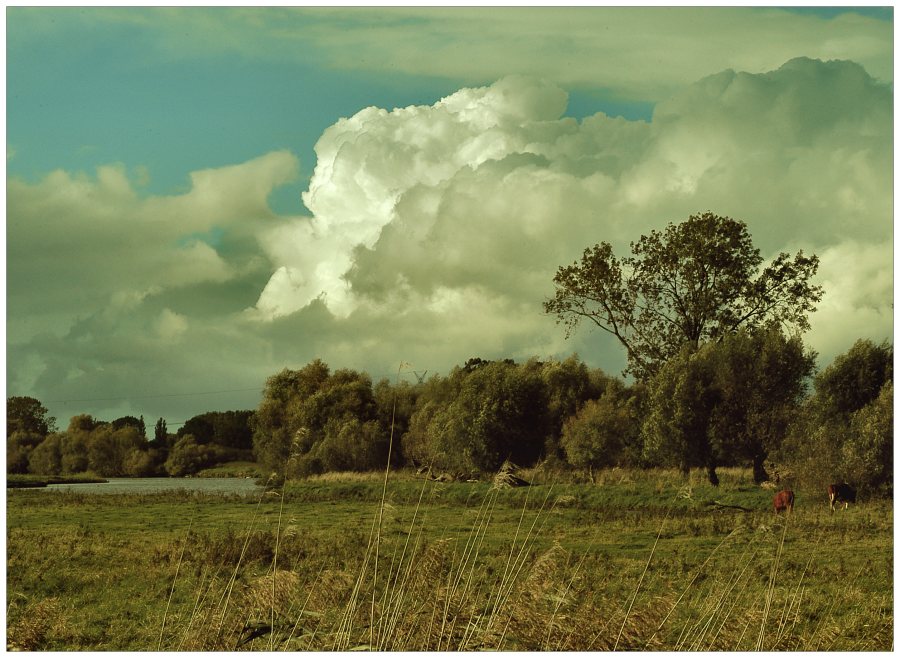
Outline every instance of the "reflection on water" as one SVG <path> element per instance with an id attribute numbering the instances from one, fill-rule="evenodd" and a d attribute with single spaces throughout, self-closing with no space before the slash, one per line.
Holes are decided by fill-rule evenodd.
<path id="1" fill-rule="evenodd" d="M 138 494 L 174 491 L 183 491 L 224 494 L 248 494 L 259 493 L 262 488 L 256 484 L 256 479 L 236 478 L 110 478 L 107 483 L 51 484 L 41 489 L 47 491 L 67 491 L 83 493 L 107 493 L 111 494 L 126 493 Z"/>

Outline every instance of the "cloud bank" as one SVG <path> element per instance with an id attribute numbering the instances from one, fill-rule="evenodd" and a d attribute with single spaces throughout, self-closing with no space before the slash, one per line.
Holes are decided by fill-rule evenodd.
<path id="1" fill-rule="evenodd" d="M 892 334 L 892 93 L 855 63 L 796 59 L 761 75 L 728 70 L 703 78 L 658 105 L 650 123 L 597 115 L 578 121 L 564 116 L 568 94 L 557 84 L 532 77 L 508 76 L 487 87 L 464 88 L 430 106 L 364 110 L 326 129 L 316 147 L 317 165 L 304 198 L 310 217 L 277 217 L 266 202 L 272 190 L 296 176 L 297 162 L 288 152 L 273 153 L 234 167 L 195 173 L 190 191 L 174 198 L 139 195 L 123 167 L 102 168 L 94 179 L 57 171 L 35 184 L 14 180 L 9 184 L 9 389 L 49 400 L 97 397 L 122 391 L 171 392 L 173 380 L 189 392 L 253 386 L 283 367 L 297 367 L 319 356 L 334 366 L 366 369 L 377 378 L 392 373 L 401 360 L 438 373 L 471 357 L 563 356 L 576 350 L 592 364 L 617 373 L 625 364 L 618 345 L 585 327 L 572 341 L 541 311 L 557 267 L 577 259 L 585 247 L 606 239 L 621 255 L 641 233 L 707 210 L 745 220 L 764 257 L 799 249 L 821 255 L 820 281 L 827 291 L 806 340 L 827 361 L 860 337 L 885 338 Z M 101 410 L 156 413 L 155 403 L 135 400 L 96 405 Z M 188 416 L 201 410 L 193 400 L 182 402 Z"/>
<path id="2" fill-rule="evenodd" d="M 877 80 L 888 83 L 893 79 L 893 23 L 849 10 L 830 18 L 773 7 L 449 7 L 221 8 L 105 8 L 82 17 L 73 12 L 65 21 L 97 21 L 138 30 L 154 58 L 175 59 L 215 53 L 235 53 L 241 57 L 269 61 L 293 52 L 299 61 L 312 58 L 336 69 L 445 78 L 452 80 L 494 80 L 512 73 L 547 77 L 567 88 L 604 89 L 624 98 L 656 101 L 668 98 L 711 71 L 729 68 L 757 73 L 773 70 L 794 57 L 805 56 L 824 60 L 843 59 L 860 62 Z M 14 43 L 33 34 L 45 39 L 70 23 L 52 22 L 40 13 L 18 10 L 17 21 L 27 20 L 28 29 L 9 35 Z"/>

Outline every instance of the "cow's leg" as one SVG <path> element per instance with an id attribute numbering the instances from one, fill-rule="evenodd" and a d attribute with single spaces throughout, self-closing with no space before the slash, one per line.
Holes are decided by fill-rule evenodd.
<path id="1" fill-rule="evenodd" d="M 829 497 L 830 505 L 830 507 L 832 514 L 835 510 L 835 498 L 834 494 L 830 494 Z"/>

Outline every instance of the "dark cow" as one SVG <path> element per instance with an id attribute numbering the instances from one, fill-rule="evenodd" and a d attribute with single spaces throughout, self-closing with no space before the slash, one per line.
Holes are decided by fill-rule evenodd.
<path id="1" fill-rule="evenodd" d="M 844 503 L 844 509 L 848 508 L 849 503 L 856 503 L 856 491 L 846 483 L 839 484 L 832 484 L 828 486 L 828 495 L 831 511 L 834 512 L 836 503 Z"/>
<path id="2" fill-rule="evenodd" d="M 792 490 L 784 489 L 775 495 L 773 499 L 773 506 L 776 514 L 785 511 L 792 512 L 794 504 L 794 494 Z"/>

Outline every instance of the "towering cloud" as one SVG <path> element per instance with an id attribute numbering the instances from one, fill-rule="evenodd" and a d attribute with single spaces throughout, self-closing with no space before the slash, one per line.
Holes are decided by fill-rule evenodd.
<path id="1" fill-rule="evenodd" d="M 839 258 L 846 278 L 868 264 L 847 259 L 846 254 L 867 252 L 889 263 L 891 227 L 891 93 L 854 63 L 796 59 L 771 72 L 757 75 L 727 71 L 705 78 L 658 106 L 650 124 L 595 115 L 580 122 L 564 117 L 566 94 L 552 83 L 523 77 L 507 77 L 489 87 L 461 90 L 429 107 L 409 107 L 389 112 L 371 107 L 327 129 L 316 147 L 319 163 L 304 199 L 314 218 L 278 227 L 263 238 L 269 256 L 280 266 L 255 305 L 262 317 L 273 318 L 298 311 L 319 297 L 335 316 L 346 319 L 361 308 L 368 314 L 428 313 L 423 325 L 464 327 L 460 354 L 477 351 L 478 337 L 512 315 L 518 317 L 519 343 L 550 352 L 561 347 L 540 313 L 540 303 L 551 291 L 551 277 L 557 266 L 574 260 L 585 246 L 607 239 L 623 251 L 641 232 L 707 209 L 745 220 L 766 257 L 797 248 L 823 253 L 823 271 Z M 858 289 L 826 279 L 826 303 L 813 322 L 821 351 L 835 353 L 852 337 L 837 338 L 829 311 L 854 305 Z M 891 281 L 883 280 L 864 295 L 882 311 L 871 331 L 890 332 Z M 390 336 L 376 342 L 390 352 Z"/>
<path id="2" fill-rule="evenodd" d="M 744 220 L 765 257 L 799 249 L 820 254 L 825 297 L 806 341 L 827 361 L 863 336 L 880 340 L 892 333 L 892 93 L 855 63 L 798 59 L 764 75 L 725 71 L 700 80 L 657 106 L 650 123 L 595 114 L 580 121 L 565 116 L 567 93 L 552 82 L 514 75 L 480 88 L 464 88 L 432 105 L 387 110 L 370 107 L 327 128 L 316 146 L 317 163 L 304 200 L 311 216 L 278 217 L 267 204 L 271 191 L 297 175 L 297 160 L 287 152 L 272 153 L 243 164 L 194 174 L 188 193 L 158 198 L 137 192 L 121 167 L 103 168 L 94 179 L 57 171 L 36 184 L 13 179 L 8 185 L 9 381 L 15 391 L 49 400 L 171 390 L 172 377 L 189 392 L 260 385 L 271 373 L 321 357 L 333 365 L 367 369 L 376 377 L 390 373 L 402 359 L 438 373 L 472 356 L 521 358 L 579 353 L 590 362 L 616 373 L 625 364 L 620 348 L 601 334 L 583 331 L 570 341 L 542 310 L 556 267 L 576 261 L 585 247 L 606 239 L 622 254 L 641 233 L 707 210 Z M 142 411 L 124 402 L 105 415 Z"/>

